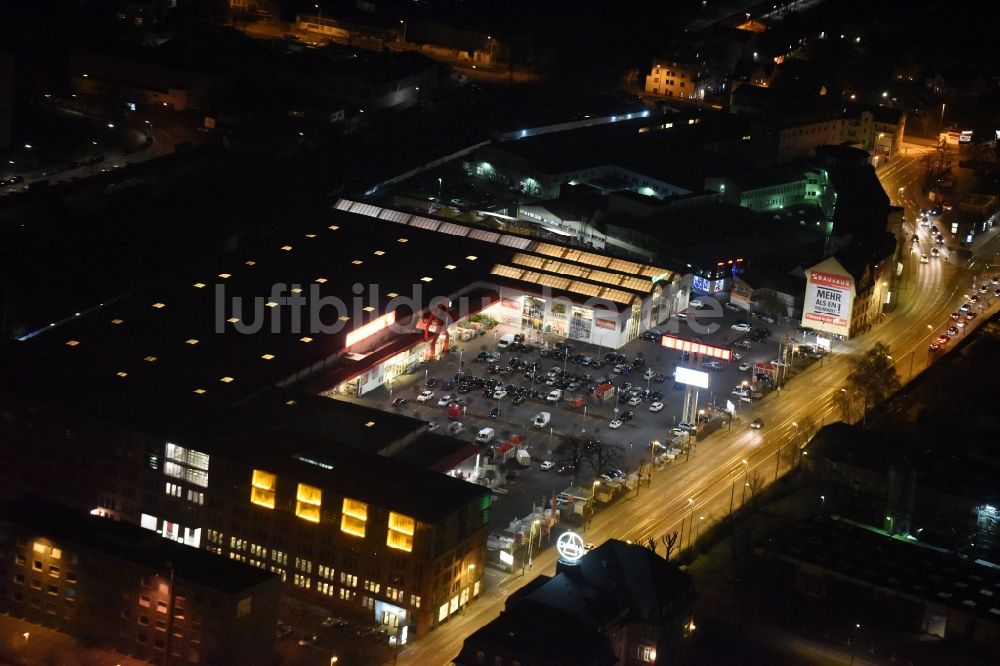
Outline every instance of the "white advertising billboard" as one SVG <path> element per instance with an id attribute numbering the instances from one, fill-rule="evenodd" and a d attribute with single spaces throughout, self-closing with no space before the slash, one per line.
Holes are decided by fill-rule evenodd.
<path id="1" fill-rule="evenodd" d="M 802 321 L 803 326 L 823 332 L 841 335 L 847 337 L 849 332 L 854 293 L 853 279 L 849 276 L 813 271 L 809 275 L 805 296 Z"/>
<path id="2" fill-rule="evenodd" d="M 677 365 L 675 373 L 675 381 L 682 384 L 691 385 L 705 389 L 709 388 L 709 373 L 695 370 Z"/>

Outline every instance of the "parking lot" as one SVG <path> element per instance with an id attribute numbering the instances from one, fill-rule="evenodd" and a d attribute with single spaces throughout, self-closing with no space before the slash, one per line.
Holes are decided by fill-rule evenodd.
<path id="1" fill-rule="evenodd" d="M 616 467 L 632 473 L 649 454 L 651 441 L 671 442 L 671 431 L 681 420 L 684 391 L 670 376 L 681 360 L 681 352 L 661 347 L 656 336 L 638 338 L 616 352 L 569 340 L 569 350 L 561 346 L 566 340 L 528 331 L 524 349 L 519 342 L 500 350 L 496 341 L 522 332 L 506 325 L 467 341 L 456 343 L 447 354 L 410 374 L 394 379 L 391 395 L 386 386 L 365 395 L 359 402 L 423 419 L 438 433 L 474 442 L 481 428 L 493 428 L 494 438 L 481 446 L 484 452 L 518 435 L 523 438 L 533 461 L 527 469 L 512 465 L 518 472 L 496 496 L 490 522 L 497 528 L 505 528 L 511 519 L 529 514 L 533 504 L 541 504 L 571 483 L 572 473 L 558 474 L 558 466 L 543 472 L 539 465 L 548 459 L 559 463 L 557 448 L 563 435 L 575 435 L 618 445 L 621 455 Z M 711 419 L 699 437 L 697 446 L 712 446 L 707 434 L 720 427 L 747 427 L 753 417 L 753 402 L 740 401 L 731 391 L 750 379 L 752 363 L 776 361 L 781 340 L 795 335 L 795 322 L 766 322 L 754 316 L 750 327 L 770 329 L 771 336 L 735 349 L 742 357 L 730 362 L 720 362 L 710 371 L 710 388 L 699 392 L 699 405 Z M 689 309 L 688 319 L 672 319 L 656 330 L 727 349 L 747 335 L 730 327 L 747 319 L 747 313 L 731 311 L 706 298 L 704 310 Z M 617 396 L 601 401 L 595 394 L 604 379 L 615 385 Z M 730 425 L 724 411 L 728 399 L 737 405 L 737 421 Z M 552 415 L 543 428 L 533 428 L 533 422 L 542 411 Z M 618 401 L 625 390 L 641 392 L 631 403 Z M 587 483 L 596 475 L 584 466 L 578 477 Z M 461 423 L 461 433 L 448 432 L 453 423 Z M 651 402 L 660 402 L 663 408 L 650 412 Z M 548 399 L 553 391 L 562 391 L 558 399 Z M 449 405 L 459 412 L 449 419 Z M 616 419 L 622 422 L 618 428 L 611 425 Z"/>

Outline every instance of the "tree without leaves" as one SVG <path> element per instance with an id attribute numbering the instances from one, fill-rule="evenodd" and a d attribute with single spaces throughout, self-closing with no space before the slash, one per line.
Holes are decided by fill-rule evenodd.
<path id="1" fill-rule="evenodd" d="M 665 546 L 666 551 L 665 555 L 665 559 L 669 560 L 676 546 L 678 538 L 678 532 L 675 531 L 661 536 L 661 540 Z"/>
<path id="2" fill-rule="evenodd" d="M 848 424 L 853 423 L 853 417 L 856 412 L 854 408 L 854 394 L 850 393 L 846 389 L 842 389 L 835 394 L 833 399 L 834 403 L 840 412 L 842 420 Z"/>
<path id="3" fill-rule="evenodd" d="M 570 466 L 574 469 L 574 482 L 576 482 L 579 472 L 584 461 L 587 460 L 587 441 L 575 435 L 568 435 L 563 437 L 557 446 L 555 452 L 556 461 L 561 465 Z"/>
<path id="4" fill-rule="evenodd" d="M 779 452 L 781 466 L 791 468 L 798 464 L 801 459 L 801 451 L 815 435 L 818 430 L 818 426 L 815 419 L 812 415 L 807 414 L 798 420 L 798 425 L 788 443 L 783 446 Z"/>
<path id="5" fill-rule="evenodd" d="M 894 366 L 889 347 L 879 341 L 868 352 L 853 362 L 851 370 L 847 378 L 848 386 L 848 393 L 854 392 L 861 396 L 864 412 L 874 408 L 889 396 L 899 390 L 901 384 L 899 376 Z"/>
<path id="6" fill-rule="evenodd" d="M 586 459 L 596 478 L 606 471 L 620 466 L 624 458 L 623 451 L 619 446 L 597 440 L 592 440 L 587 443 L 585 450 Z"/>

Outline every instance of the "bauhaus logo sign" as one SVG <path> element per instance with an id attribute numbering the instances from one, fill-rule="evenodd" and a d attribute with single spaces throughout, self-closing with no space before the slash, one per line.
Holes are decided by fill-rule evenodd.
<path id="1" fill-rule="evenodd" d="M 850 290 L 852 286 L 852 279 L 847 276 L 831 274 L 819 272 L 814 272 L 810 274 L 809 283 L 840 289 Z"/>

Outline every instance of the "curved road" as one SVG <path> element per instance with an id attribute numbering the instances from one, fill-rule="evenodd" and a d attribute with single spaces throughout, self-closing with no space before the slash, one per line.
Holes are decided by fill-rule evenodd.
<path id="1" fill-rule="evenodd" d="M 780 450 L 796 441 L 797 421 L 809 416 L 819 425 L 841 419 L 832 399 L 844 383 L 852 357 L 881 341 L 889 346 L 904 385 L 937 357 L 928 351 L 928 343 L 948 327 L 949 314 L 961 304 L 974 278 L 985 275 L 975 256 L 992 256 L 1000 247 L 997 236 L 977 240 L 973 259 L 956 265 L 954 257 L 931 260 L 928 264 L 919 264 L 920 246 L 930 246 L 929 232 L 921 230 L 921 244 L 914 246 L 906 271 L 914 271 L 904 281 L 899 306 L 883 323 L 858 338 L 838 344 L 834 354 L 799 373 L 782 391 L 773 393 L 752 407 L 753 416 L 764 420 L 763 430 L 751 430 L 738 421 L 731 431 L 718 432 L 699 443 L 689 463 L 677 462 L 654 475 L 651 485 L 596 514 L 585 533 L 585 539 L 598 544 L 609 538 L 641 541 L 675 531 L 681 534 L 685 548 L 706 527 L 742 503 L 746 481 L 758 474 L 761 482 L 772 483 L 785 468 L 779 468 Z M 459 652 L 465 637 L 497 616 L 509 594 L 539 574 L 554 574 L 556 554 L 550 547 L 536 555 L 533 568 L 523 578 L 518 571 L 483 591 L 482 597 L 430 635 L 402 649 L 398 659 L 401 664 L 449 664 Z M 920 190 L 923 169 L 918 159 L 926 149 L 908 145 L 908 153 L 879 170 L 878 175 L 894 202 L 904 207 L 911 234 L 916 208 L 926 205 Z M 968 331 L 985 319 L 998 305 L 994 302 L 991 309 L 969 325 Z"/>

